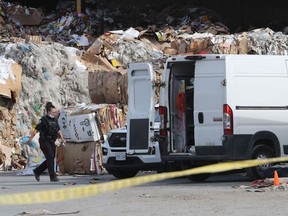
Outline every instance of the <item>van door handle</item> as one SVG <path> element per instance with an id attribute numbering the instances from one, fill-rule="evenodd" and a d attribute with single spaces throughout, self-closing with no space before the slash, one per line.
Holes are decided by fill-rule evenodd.
<path id="1" fill-rule="evenodd" d="M 204 116 L 202 112 L 199 112 L 198 115 L 198 122 L 201 124 L 205 123 L 204 122 Z"/>

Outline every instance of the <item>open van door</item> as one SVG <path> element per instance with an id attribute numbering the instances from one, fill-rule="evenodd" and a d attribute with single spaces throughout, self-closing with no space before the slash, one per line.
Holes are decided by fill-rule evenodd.
<path id="1" fill-rule="evenodd" d="M 128 103 L 127 134 L 127 154 L 140 153 L 147 153 L 151 146 L 151 140 L 154 135 L 154 94 L 154 72 L 151 63 L 137 63 L 133 64 L 130 64 L 128 70 Z"/>
<path id="2" fill-rule="evenodd" d="M 195 76 L 195 94 L 194 101 L 195 137 L 195 141 L 196 153 L 199 155 L 219 155 L 223 154 L 222 138 L 224 133 L 223 128 L 223 104 L 225 104 L 225 64 L 224 60 L 216 60 L 214 61 L 198 61 L 196 65 Z"/>

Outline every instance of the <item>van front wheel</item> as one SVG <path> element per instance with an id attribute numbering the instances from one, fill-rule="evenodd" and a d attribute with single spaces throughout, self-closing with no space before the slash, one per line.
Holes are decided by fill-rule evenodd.
<path id="1" fill-rule="evenodd" d="M 273 149 L 265 145 L 258 145 L 254 147 L 252 152 L 251 159 L 264 159 L 271 158 L 275 156 Z M 263 179 L 267 176 L 265 176 L 265 172 L 268 168 L 272 166 L 272 164 L 267 164 L 263 165 L 254 167 L 248 168 L 246 170 L 248 177 L 252 180 L 259 179 Z"/>

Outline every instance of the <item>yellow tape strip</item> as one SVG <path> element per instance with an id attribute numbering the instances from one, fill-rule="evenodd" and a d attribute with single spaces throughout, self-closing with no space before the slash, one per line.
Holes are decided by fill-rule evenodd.
<path id="1" fill-rule="evenodd" d="M 186 170 L 167 173 L 155 174 L 131 178 L 130 179 L 116 180 L 111 182 L 103 183 L 96 185 L 78 186 L 71 188 L 57 189 L 42 191 L 30 192 L 14 194 L 6 194 L 0 196 L 0 205 L 10 205 L 29 204 L 33 204 L 55 202 L 81 198 L 91 196 L 110 191 L 113 191 L 121 189 L 153 182 L 167 179 L 185 176 L 190 175 L 208 173 L 215 173 L 246 168 L 262 165 L 269 163 L 275 163 L 284 162 L 288 161 L 288 157 L 283 157 L 279 158 L 275 158 L 256 160 L 251 160 L 231 162 L 220 163 Z"/>

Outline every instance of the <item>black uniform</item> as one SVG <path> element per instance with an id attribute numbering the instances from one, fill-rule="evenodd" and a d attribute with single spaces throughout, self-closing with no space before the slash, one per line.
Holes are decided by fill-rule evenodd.
<path id="1" fill-rule="evenodd" d="M 54 165 L 55 153 L 56 149 L 55 142 L 58 136 L 58 133 L 60 129 L 57 120 L 46 115 L 47 116 L 42 117 L 36 127 L 36 130 L 40 132 L 39 143 L 40 143 L 40 147 L 46 159 L 43 163 L 34 170 L 35 175 L 40 175 L 48 168 L 50 179 L 56 178 L 56 174 L 54 170 Z"/>

